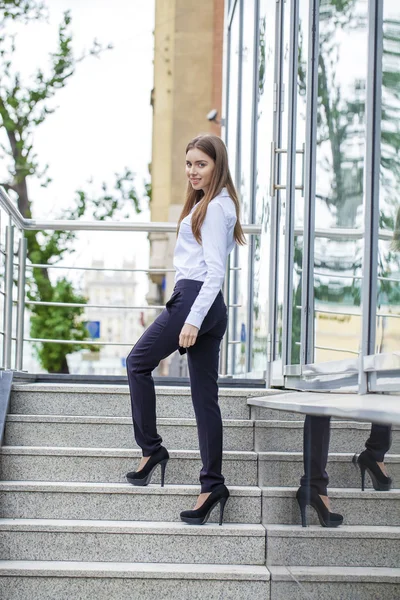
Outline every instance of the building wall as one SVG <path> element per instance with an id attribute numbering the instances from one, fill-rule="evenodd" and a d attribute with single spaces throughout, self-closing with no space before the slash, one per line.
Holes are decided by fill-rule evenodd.
<path id="1" fill-rule="evenodd" d="M 220 118 L 222 98 L 222 67 L 224 0 L 204 0 L 200 4 L 192 0 L 157 0 L 155 20 L 154 88 L 152 93 L 153 115 L 153 139 L 151 173 L 152 183 L 151 221 L 174 222 L 180 217 L 186 185 L 185 170 L 185 148 L 189 140 L 200 133 L 214 133 L 220 136 L 220 126 L 207 120 L 206 115 L 213 108 L 217 108 Z M 150 234 L 150 268 L 171 268 L 175 234 Z M 148 298 L 149 303 L 163 301 L 171 290 L 173 283 L 173 273 L 167 276 L 165 295 L 161 289 L 163 275 L 153 275 Z"/>

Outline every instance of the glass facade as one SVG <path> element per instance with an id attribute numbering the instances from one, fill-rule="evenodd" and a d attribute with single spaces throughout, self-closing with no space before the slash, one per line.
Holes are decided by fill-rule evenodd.
<path id="1" fill-rule="evenodd" d="M 400 8 L 397 0 L 355 0 L 340 2 L 329 0 L 236 0 L 227 11 L 226 30 L 228 54 L 226 80 L 226 135 L 231 167 L 241 199 L 242 221 L 262 226 L 260 235 L 248 236 L 248 245 L 231 258 L 229 282 L 231 313 L 230 317 L 228 373 L 236 376 L 265 377 L 268 385 L 313 387 L 310 369 L 324 377 L 333 387 L 352 386 L 370 390 L 386 388 L 381 372 L 390 369 L 392 390 L 399 373 L 396 354 L 400 330 L 400 164 L 398 154 L 400 143 Z"/>

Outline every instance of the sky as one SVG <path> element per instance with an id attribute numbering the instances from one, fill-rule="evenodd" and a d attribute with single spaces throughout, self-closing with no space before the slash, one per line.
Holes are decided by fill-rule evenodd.
<path id="1" fill-rule="evenodd" d="M 73 46 L 78 56 L 89 48 L 95 38 L 103 45 L 113 44 L 114 48 L 102 54 L 100 58 L 89 57 L 77 66 L 76 72 L 65 88 L 58 91 L 53 104 L 59 108 L 35 131 L 34 146 L 41 165 L 49 164 L 49 175 L 54 182 L 45 190 L 32 180 L 29 185 L 30 196 L 34 203 L 34 218 L 58 218 L 61 211 L 74 203 L 74 191 L 82 187 L 95 190 L 104 181 L 112 185 L 115 180 L 114 174 L 128 167 L 135 173 L 137 190 L 143 195 L 143 183 L 150 180 L 148 166 L 151 161 L 152 109 L 150 103 L 151 90 L 153 86 L 154 0 L 52 0 L 46 3 L 50 9 L 48 23 L 30 23 L 16 28 L 16 64 L 25 81 L 39 68 L 48 69 L 48 54 L 56 49 L 58 27 L 64 11 L 70 10 L 72 18 Z M 149 252 L 143 252 L 143 246 L 147 245 L 146 234 L 129 233 L 81 233 L 75 247 L 78 251 L 66 259 L 69 265 L 90 266 L 93 258 L 104 259 L 106 266 L 122 267 L 122 259 L 130 260 L 135 257 L 140 268 L 147 268 Z M 150 214 L 146 208 L 140 215 L 131 214 L 131 220 L 150 221 Z M 94 181 L 91 187 L 87 182 L 91 177 Z"/>

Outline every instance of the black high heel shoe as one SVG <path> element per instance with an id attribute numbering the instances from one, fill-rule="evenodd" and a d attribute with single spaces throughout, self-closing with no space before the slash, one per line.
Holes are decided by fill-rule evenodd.
<path id="1" fill-rule="evenodd" d="M 155 453 L 151 455 L 144 467 L 139 471 L 127 473 L 126 478 L 128 482 L 136 486 L 146 486 L 150 483 L 153 472 L 160 463 L 161 467 L 161 487 L 164 487 L 166 465 L 169 459 L 169 453 L 162 445 Z"/>
<path id="2" fill-rule="evenodd" d="M 214 507 L 219 503 L 220 505 L 220 510 L 219 525 L 222 526 L 225 505 L 229 497 L 229 491 L 225 485 L 221 484 L 210 494 L 201 507 L 195 510 L 188 510 L 181 512 L 180 516 L 182 521 L 191 524 L 198 525 L 202 525 L 206 523 Z"/>
<path id="3" fill-rule="evenodd" d="M 356 453 L 352 460 L 353 464 L 360 469 L 361 477 L 361 490 L 365 491 L 365 472 L 367 471 L 372 481 L 373 487 L 376 491 L 389 491 L 392 486 L 392 478 L 386 476 L 373 458 L 372 459 L 367 450 L 364 450 L 358 457 Z"/>
<path id="4" fill-rule="evenodd" d="M 302 527 L 307 527 L 307 520 L 306 507 L 309 505 L 316 510 L 321 526 L 326 527 L 339 527 L 343 522 L 343 516 L 337 513 L 331 513 L 326 506 L 315 488 L 310 488 L 300 487 L 296 493 L 296 497 L 301 513 Z"/>

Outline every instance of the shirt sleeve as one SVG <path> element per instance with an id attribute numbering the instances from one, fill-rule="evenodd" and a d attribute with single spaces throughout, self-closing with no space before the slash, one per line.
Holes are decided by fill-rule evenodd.
<path id="1" fill-rule="evenodd" d="M 225 275 L 227 259 L 227 240 L 228 228 L 224 211 L 222 206 L 217 202 L 213 202 L 208 205 L 206 216 L 201 229 L 202 244 L 204 260 L 207 267 L 207 274 L 202 287 L 197 297 L 185 322 L 200 329 L 202 323 L 213 303 L 222 286 Z"/>

